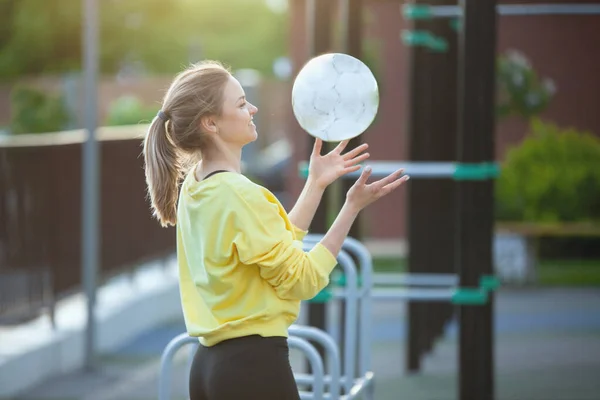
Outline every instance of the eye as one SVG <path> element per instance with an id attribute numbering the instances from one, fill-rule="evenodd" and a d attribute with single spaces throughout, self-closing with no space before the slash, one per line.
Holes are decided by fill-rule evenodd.
<path id="1" fill-rule="evenodd" d="M 240 106 L 240 108 L 242 108 L 246 107 L 247 103 L 245 102 L 243 102 Z"/>

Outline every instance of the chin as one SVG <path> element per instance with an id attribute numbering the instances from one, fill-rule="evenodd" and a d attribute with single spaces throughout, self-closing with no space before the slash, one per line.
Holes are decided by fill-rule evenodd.
<path id="1" fill-rule="evenodd" d="M 249 142 L 253 142 L 257 140 L 258 136 L 257 130 L 255 129 L 253 129 L 250 140 Z"/>

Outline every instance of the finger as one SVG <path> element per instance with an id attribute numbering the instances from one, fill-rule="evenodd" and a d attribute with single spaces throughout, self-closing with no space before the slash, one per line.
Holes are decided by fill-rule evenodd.
<path id="1" fill-rule="evenodd" d="M 355 157 L 360 153 L 364 151 L 368 148 L 368 143 L 367 145 L 366 143 L 359 146 L 345 154 L 344 157 L 346 159 L 354 158 Z"/>
<path id="2" fill-rule="evenodd" d="M 371 174 L 372 170 L 373 169 L 369 166 L 366 166 L 363 170 L 357 182 L 362 185 L 366 184 L 367 181 Z"/>
<path id="3" fill-rule="evenodd" d="M 403 168 L 394 172 L 382 179 L 378 181 L 372 183 L 371 185 L 376 186 L 380 188 L 394 181 L 404 172 L 404 168 Z"/>
<path id="4" fill-rule="evenodd" d="M 347 160 L 345 163 L 345 167 L 348 167 L 359 163 L 364 161 L 365 160 L 370 157 L 370 154 L 369 153 L 365 153 L 361 155 L 360 156 L 350 160 Z"/>
<path id="5" fill-rule="evenodd" d="M 338 144 L 334 150 L 335 153 L 340 154 L 345 149 L 349 142 L 349 140 L 344 140 Z"/>
<path id="6" fill-rule="evenodd" d="M 390 193 L 399 187 L 411 178 L 407 175 L 404 176 L 386 185 L 382 188 L 381 187 L 381 192 L 383 192 L 383 196 Z"/>
<path id="7" fill-rule="evenodd" d="M 316 138 L 314 143 L 313 150 L 313 154 L 317 155 L 321 155 L 322 145 L 322 141 L 320 138 Z"/>
<path id="8" fill-rule="evenodd" d="M 343 171 L 342 172 L 343 175 L 353 172 L 357 171 L 362 167 L 359 165 L 353 165 L 355 166 L 351 166 L 345 167 Z"/>

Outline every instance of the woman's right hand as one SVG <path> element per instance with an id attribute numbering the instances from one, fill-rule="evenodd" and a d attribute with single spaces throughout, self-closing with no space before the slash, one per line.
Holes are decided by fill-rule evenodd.
<path id="1" fill-rule="evenodd" d="M 368 184 L 367 183 L 372 171 L 371 167 L 367 166 L 363 170 L 359 178 L 349 190 L 346 196 L 346 201 L 347 205 L 358 212 L 380 198 L 390 193 L 396 189 L 409 179 L 408 175 L 401 176 L 405 169 L 400 169 L 381 179 L 372 183 Z"/>

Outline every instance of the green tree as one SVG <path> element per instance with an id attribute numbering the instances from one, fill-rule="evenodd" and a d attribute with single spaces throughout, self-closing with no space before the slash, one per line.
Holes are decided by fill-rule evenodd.
<path id="1" fill-rule="evenodd" d="M 111 74 L 116 72 L 129 63 L 140 65 L 146 71 L 153 73 L 171 73 L 200 58 L 218 59 L 237 68 L 255 68 L 266 74 L 270 74 L 272 62 L 278 57 L 286 54 L 287 41 L 286 14 L 272 11 L 264 1 L 252 0 L 134 0 L 99 0 L 100 14 L 100 54 L 101 72 Z M 0 0 L 0 79 L 7 80 L 23 75 L 76 71 L 81 69 L 81 49 L 82 15 L 81 0 Z"/>
<path id="2" fill-rule="evenodd" d="M 34 133 L 44 133 L 60 131 L 65 127 L 69 120 L 68 112 L 61 97 L 54 95 L 45 93 L 32 88 L 21 86 L 16 86 L 11 93 L 11 115 L 10 130 L 13 134 Z"/>

